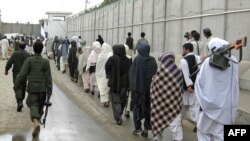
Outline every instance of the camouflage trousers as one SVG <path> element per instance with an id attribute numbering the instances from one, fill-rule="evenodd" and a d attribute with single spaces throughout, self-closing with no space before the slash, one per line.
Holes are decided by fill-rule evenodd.
<path id="1" fill-rule="evenodd" d="M 27 84 L 23 84 L 20 89 L 16 90 L 15 91 L 15 95 L 17 102 L 19 101 L 23 101 L 25 99 L 26 85 Z"/>
<path id="2" fill-rule="evenodd" d="M 20 86 L 22 87 L 17 90 L 13 90 L 15 91 L 15 96 L 17 101 L 23 101 L 25 99 L 26 87 L 26 81 L 24 81 L 24 83 Z M 16 74 L 13 74 L 13 84 L 15 82 Z"/>
<path id="3" fill-rule="evenodd" d="M 36 93 L 29 93 L 27 99 L 26 103 L 30 110 L 30 115 L 32 122 L 34 118 L 38 119 L 39 121 L 42 116 L 44 112 L 43 111 L 44 103 L 46 99 L 46 92 L 40 92 Z"/>

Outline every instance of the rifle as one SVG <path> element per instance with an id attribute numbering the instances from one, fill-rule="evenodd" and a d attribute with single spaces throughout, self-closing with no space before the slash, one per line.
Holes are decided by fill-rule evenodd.
<path id="1" fill-rule="evenodd" d="M 45 129 L 46 120 L 48 113 L 48 108 L 53 105 L 51 104 L 53 103 L 49 102 L 50 98 L 50 95 L 48 94 L 46 94 L 46 101 L 44 102 L 45 108 L 46 106 L 45 110 L 45 114 L 43 119 L 43 123 L 42 123 L 44 126 Z"/>
<path id="2" fill-rule="evenodd" d="M 230 65 L 224 60 L 229 60 L 237 64 L 241 62 L 242 58 L 242 48 L 246 46 L 247 44 L 247 37 L 243 37 L 228 45 L 224 46 L 220 48 L 215 52 L 214 53 L 212 48 L 212 53 L 204 58 L 211 57 L 210 64 L 210 65 L 220 69 L 221 70 L 225 70 Z M 234 49 L 239 50 L 239 60 L 240 61 L 236 62 L 230 58 L 231 56 L 231 50 Z M 198 68 L 195 72 L 190 75 L 190 77 L 191 77 L 200 71 L 199 70 Z M 197 64 L 193 67 L 195 67 L 202 64 L 203 62 Z M 220 64 L 223 63 L 225 64 Z"/>

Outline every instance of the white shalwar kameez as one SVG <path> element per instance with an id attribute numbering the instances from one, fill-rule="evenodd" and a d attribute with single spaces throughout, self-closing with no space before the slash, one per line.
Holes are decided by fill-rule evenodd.
<path id="1" fill-rule="evenodd" d="M 109 89 L 110 89 L 107 84 L 108 83 L 108 79 L 106 78 L 105 65 L 109 57 L 113 55 L 111 46 L 106 43 L 103 43 L 100 54 L 99 54 L 96 65 L 96 72 L 95 72 L 97 84 L 99 89 L 100 95 L 100 99 L 101 103 L 109 102 Z"/>
<path id="2" fill-rule="evenodd" d="M 181 122 L 181 114 L 179 114 L 171 123 L 168 127 L 167 129 L 171 132 L 172 138 L 173 141 L 182 141 L 183 137 L 183 130 Z M 163 141 L 163 134 L 164 130 L 163 130 L 158 134 L 154 137 L 154 140 L 156 141 Z"/>
<path id="3" fill-rule="evenodd" d="M 78 67 L 79 75 L 82 76 L 83 84 L 83 86 L 85 90 L 88 89 L 89 89 L 89 87 L 90 77 L 88 72 L 86 72 L 86 68 L 87 62 L 89 55 L 91 52 L 92 48 L 89 46 L 85 46 L 87 47 L 82 48 L 82 53 L 79 57 Z"/>
<path id="4" fill-rule="evenodd" d="M 227 69 L 223 71 L 213 67 L 209 65 L 209 58 L 207 58 L 202 65 L 199 73 L 198 73 L 195 85 L 197 99 L 202 110 L 199 115 L 197 126 L 197 133 L 198 141 L 209 141 L 212 139 L 215 141 L 224 141 L 224 125 L 229 124 L 233 124 L 235 119 L 236 114 L 239 95 L 239 84 L 238 69 L 238 65 L 229 60 L 230 65 Z M 210 44 L 209 49 L 222 47 L 225 43 L 225 41 L 217 38 L 213 40 Z M 236 61 L 238 60 L 232 56 L 231 58 Z"/>
<path id="5" fill-rule="evenodd" d="M 2 39 L 1 43 L 2 47 L 1 52 L 2 50 L 2 59 L 8 59 L 8 53 L 9 43 L 7 39 Z"/>
<path id="6" fill-rule="evenodd" d="M 195 96 L 195 88 L 194 91 L 191 93 L 190 93 L 186 91 L 183 92 L 183 102 L 182 117 L 185 116 L 187 111 L 189 111 L 189 119 L 194 123 L 198 122 L 197 121 L 199 109 L 199 106 Z M 191 79 L 190 77 L 191 73 L 190 75 L 188 64 L 186 60 L 185 59 L 181 59 L 180 68 L 181 69 L 183 73 L 184 81 L 186 82 L 186 86 L 189 86 L 194 84 Z M 200 64 L 200 57 L 196 55 L 192 52 L 191 52 L 186 55 L 186 56 L 191 55 L 195 55 L 197 65 L 199 62 Z"/>
<path id="7" fill-rule="evenodd" d="M 98 90 L 99 89 L 96 81 L 95 72 L 90 73 L 90 70 L 89 70 L 91 66 L 96 66 L 96 63 L 99 55 L 101 51 L 101 44 L 99 42 L 95 41 L 92 45 L 92 47 L 93 49 L 88 57 L 88 60 L 86 66 L 86 70 L 88 74 L 88 78 L 89 82 L 90 91 L 94 92 L 94 88 L 96 88 L 96 86 Z"/>

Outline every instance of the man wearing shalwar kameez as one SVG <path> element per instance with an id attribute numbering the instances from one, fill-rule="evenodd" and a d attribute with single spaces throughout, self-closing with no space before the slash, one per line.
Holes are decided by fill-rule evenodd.
<path id="1" fill-rule="evenodd" d="M 100 54 L 99 54 L 96 65 L 96 74 L 95 72 L 98 87 L 100 94 L 100 99 L 101 103 L 103 103 L 105 107 L 108 107 L 109 105 L 109 88 L 107 84 L 108 82 L 108 78 L 107 80 L 105 69 L 105 65 L 109 57 L 113 55 L 111 46 L 106 43 L 103 43 Z"/>
<path id="2" fill-rule="evenodd" d="M 130 59 L 126 57 L 126 54 L 124 45 L 114 45 L 113 48 L 113 56 L 110 57 L 105 65 L 106 74 L 108 79 L 108 85 L 110 88 L 110 98 L 112 106 L 114 117 L 118 125 L 122 125 L 122 116 L 126 103 L 126 96 L 129 86 L 129 70 L 132 63 Z"/>
<path id="3" fill-rule="evenodd" d="M 99 55 L 101 51 L 101 44 L 99 42 L 95 41 L 92 45 L 92 49 L 93 49 L 90 54 L 88 58 L 86 69 L 87 74 L 88 72 L 89 82 L 89 88 L 92 95 L 96 94 L 94 92 L 95 87 L 97 86 L 96 81 L 95 73 L 96 67 L 96 63 Z"/>
<path id="4" fill-rule="evenodd" d="M 82 78 L 83 82 L 83 87 L 85 91 L 85 92 L 89 92 L 90 91 L 89 86 L 89 80 L 90 82 L 88 72 L 86 72 L 86 68 L 87 62 L 89 55 L 91 52 L 92 48 L 89 46 L 85 46 L 87 47 L 82 48 L 82 53 L 79 57 L 78 68 L 79 74 Z"/>
<path id="5" fill-rule="evenodd" d="M 198 66 L 195 65 L 199 63 L 200 63 L 200 58 L 199 56 L 194 54 L 193 51 L 193 45 L 190 43 L 185 43 L 183 46 L 183 59 L 181 59 L 180 68 L 183 74 L 184 81 L 183 85 L 184 84 L 183 100 L 182 117 L 183 118 L 186 114 L 188 110 L 189 112 L 189 118 L 196 126 L 197 118 L 198 118 L 199 106 L 195 96 L 195 91 L 194 86 L 196 78 L 196 72 L 194 75 L 194 72 L 198 70 Z M 196 127 L 195 126 L 194 131 L 196 131 Z"/>
<path id="6" fill-rule="evenodd" d="M 202 65 L 199 73 L 198 73 L 195 86 L 197 99 L 201 108 L 197 124 L 197 133 L 198 141 L 224 141 L 224 125 L 233 124 L 235 120 L 239 96 L 239 89 L 238 64 L 236 64 L 231 61 L 229 61 L 230 66 L 225 70 L 220 70 L 210 65 L 210 58 L 207 58 Z M 212 38 L 208 45 L 210 52 L 216 51 L 224 45 L 229 43 L 219 38 Z M 236 62 L 238 60 L 233 56 L 229 57 Z"/>
<path id="7" fill-rule="evenodd" d="M 70 39 L 73 40 L 77 43 L 76 44 L 77 48 L 81 47 L 80 41 L 78 36 L 74 36 Z"/>
<path id="8" fill-rule="evenodd" d="M 76 56 L 77 50 L 77 46 L 75 41 L 73 39 L 71 42 L 71 48 L 69 49 L 68 60 L 69 67 L 71 80 L 74 81 L 76 80 L 75 72 L 77 68 L 78 61 Z"/>
<path id="9" fill-rule="evenodd" d="M 132 134 L 137 134 L 141 132 L 143 133 L 140 134 L 144 137 L 148 137 L 148 130 L 151 130 L 150 117 L 150 87 L 153 75 L 156 73 L 157 69 L 157 64 L 155 59 L 149 55 L 150 51 L 150 46 L 147 44 L 140 44 L 137 46 L 137 50 L 138 54 L 135 58 L 132 64 L 131 69 L 130 76 L 131 98 L 131 104 L 133 112 L 133 116 L 135 129 Z M 142 132 L 141 122 L 142 119 L 144 119 L 144 130 Z"/>
<path id="10" fill-rule="evenodd" d="M 127 102 L 126 100 L 127 104 L 126 102 L 125 112 L 124 116 L 127 118 L 130 118 L 131 104 L 130 105 L 131 101 L 131 93 L 132 92 L 128 91 L 127 95 L 126 99 L 127 97 Z M 132 56 L 130 56 L 130 54 L 131 50 L 130 50 L 128 45 L 126 44 L 124 44 L 126 52 L 126 54 L 127 58 L 131 59 L 132 62 Z"/>
<path id="11" fill-rule="evenodd" d="M 60 70 L 60 65 L 61 67 L 60 63 L 60 59 L 62 55 L 62 49 L 60 48 L 63 43 L 63 39 L 64 41 L 63 37 L 60 37 L 58 42 L 55 46 L 57 47 L 55 47 L 56 51 L 56 65 L 59 72 Z"/>
<path id="12" fill-rule="evenodd" d="M 160 67 L 157 72 L 154 76 L 152 80 L 151 89 L 151 96 L 150 94 L 151 102 L 151 120 L 152 130 L 154 137 L 154 141 L 162 141 L 163 136 L 162 135 L 164 129 L 169 128 L 171 132 L 172 136 L 172 140 L 177 141 L 181 141 L 183 138 L 183 133 L 181 121 L 182 98 L 182 84 L 183 80 L 182 77 L 182 73 L 175 63 L 175 58 L 173 53 L 164 53 L 159 59 L 160 63 Z"/>
<path id="13" fill-rule="evenodd" d="M 6 59 L 7 61 L 8 57 L 8 53 L 9 43 L 6 36 L 4 36 L 4 37 L 1 42 L 3 43 L 1 43 L 2 45 L 2 49 L 1 47 L 2 53 L 2 60 Z"/>
<path id="14" fill-rule="evenodd" d="M 53 57 L 54 60 L 56 64 L 56 61 L 57 63 L 56 59 L 58 47 L 57 43 L 58 45 L 59 43 L 58 35 L 57 37 L 56 35 L 53 39 L 52 47 Z M 32 38 L 31 41 L 33 41 Z"/>
<path id="15" fill-rule="evenodd" d="M 63 41 L 61 45 L 59 47 L 61 50 L 61 54 L 62 52 L 60 59 L 60 71 L 63 73 L 67 72 L 66 71 L 66 66 L 68 51 L 69 45 L 67 39 L 63 39 Z"/>

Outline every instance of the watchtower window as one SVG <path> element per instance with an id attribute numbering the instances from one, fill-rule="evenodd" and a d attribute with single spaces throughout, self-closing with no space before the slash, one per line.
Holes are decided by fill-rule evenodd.
<path id="1" fill-rule="evenodd" d="M 65 21 L 65 17 L 57 16 L 53 16 L 52 20 L 55 21 Z"/>

